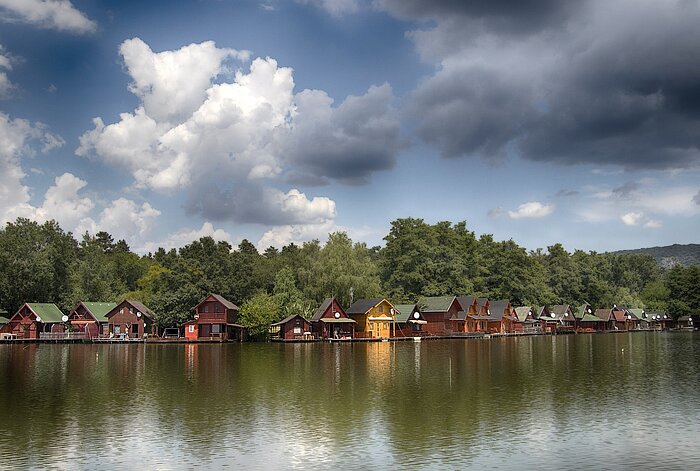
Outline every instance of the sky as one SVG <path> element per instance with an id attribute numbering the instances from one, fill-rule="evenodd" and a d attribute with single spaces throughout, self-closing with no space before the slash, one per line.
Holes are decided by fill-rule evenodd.
<path id="1" fill-rule="evenodd" d="M 0 223 L 26 217 L 41 222 L 52 219 L 77 236 L 105 230 L 140 253 L 179 247 L 206 235 L 236 245 L 247 238 L 260 249 L 325 238 L 330 231 L 346 231 L 353 240 L 381 246 L 393 219 L 414 216 L 430 223 L 467 221 L 469 229 L 536 250 L 560 242 L 569 250 L 603 251 L 699 242 L 700 215 L 700 0 L 207 0 L 172 2 L 45 0 L 0 0 Z"/>

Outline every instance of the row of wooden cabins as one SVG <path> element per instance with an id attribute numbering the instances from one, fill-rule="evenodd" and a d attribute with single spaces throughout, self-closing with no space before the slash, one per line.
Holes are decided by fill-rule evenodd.
<path id="1" fill-rule="evenodd" d="M 585 303 L 579 306 L 563 305 L 533 307 L 523 306 L 514 308 L 508 300 L 490 300 L 486 298 L 466 296 L 423 297 L 417 304 L 393 304 L 385 298 L 362 299 L 355 302 L 345 311 L 335 298 L 326 299 L 309 320 L 300 315 L 292 315 L 272 325 L 269 331 L 272 337 L 284 340 L 417 337 L 435 336 L 440 337 L 464 336 L 476 333 L 505 335 L 510 334 L 647 330 L 652 329 L 667 330 L 675 327 L 695 329 L 700 327 L 700 318 L 680 318 L 677 323 L 666 313 L 614 306 L 609 309 L 595 309 L 589 304 Z"/>
<path id="2" fill-rule="evenodd" d="M 587 302 L 579 306 L 563 305 L 532 307 L 513 307 L 508 300 L 491 300 L 482 297 L 460 296 L 423 297 L 417 304 L 393 304 L 385 298 L 360 299 L 344 310 L 336 298 L 328 298 L 318 307 L 309 320 L 300 315 L 292 315 L 271 325 L 269 331 L 272 337 L 284 340 L 325 339 L 384 339 L 400 337 L 458 336 L 476 333 L 498 334 L 580 332 L 683 328 L 696 329 L 700 327 L 700 317 L 678 318 L 677 324 L 668 314 L 614 306 L 610 309 L 594 309 Z M 99 302 L 80 302 L 65 316 L 54 303 L 25 303 L 11 318 L 0 318 L 0 333 L 23 339 L 49 339 L 65 336 L 66 328 L 87 338 L 139 339 L 156 334 L 155 315 L 148 307 L 136 300 L 125 300 L 119 303 Z M 238 323 L 239 307 L 218 294 L 209 294 L 194 307 L 193 318 L 184 324 L 184 337 L 188 340 L 244 340 L 245 328 Z"/>

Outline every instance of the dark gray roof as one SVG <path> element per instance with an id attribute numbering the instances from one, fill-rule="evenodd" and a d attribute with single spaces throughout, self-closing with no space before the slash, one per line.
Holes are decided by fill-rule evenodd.
<path id="1" fill-rule="evenodd" d="M 460 311 L 455 315 L 454 315 L 449 319 L 452 320 L 462 321 L 465 320 L 467 317 L 467 311 L 462 310 L 464 311 Z"/>
<path id="2" fill-rule="evenodd" d="M 468 311 L 470 305 L 474 304 L 475 298 L 476 297 L 470 296 L 458 296 L 457 299 L 463 311 Z"/>
<path id="3" fill-rule="evenodd" d="M 363 314 L 370 310 L 373 307 L 380 303 L 384 298 L 373 298 L 369 299 L 361 299 L 353 303 L 346 311 L 347 314 Z"/>
<path id="4" fill-rule="evenodd" d="M 491 302 L 489 307 L 490 313 L 490 317 L 495 319 L 493 320 L 501 320 L 507 307 L 509 304 L 509 300 L 500 300 Z"/>
<path id="5" fill-rule="evenodd" d="M 276 326 L 285 324 L 293 319 L 297 317 L 301 317 L 304 321 L 308 322 L 304 317 L 299 314 L 293 314 L 289 316 L 278 322 L 271 324 L 272 326 Z"/>
<path id="6" fill-rule="evenodd" d="M 330 306 L 335 298 L 326 298 L 320 306 L 321 307 L 317 308 L 313 315 L 311 319 L 312 322 L 316 322 L 320 320 L 323 315 Z"/>

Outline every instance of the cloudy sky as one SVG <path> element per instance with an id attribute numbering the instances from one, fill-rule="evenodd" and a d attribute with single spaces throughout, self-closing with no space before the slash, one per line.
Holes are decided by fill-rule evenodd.
<path id="1" fill-rule="evenodd" d="M 466 220 L 473 231 L 515 241 L 531 249 L 562 241 L 566 247 L 600 251 L 699 241 L 700 213 L 700 0 L 206 0 L 174 2 L 47 0 L 0 0 L 0 223 L 22 216 L 42 221 L 53 218 L 73 233 L 108 231 L 140 252 L 183 245 L 205 234 L 236 244 L 245 237 L 262 248 L 318 238 L 339 229 L 371 244 L 381 244 L 392 219 L 411 216 L 433 222 Z"/>

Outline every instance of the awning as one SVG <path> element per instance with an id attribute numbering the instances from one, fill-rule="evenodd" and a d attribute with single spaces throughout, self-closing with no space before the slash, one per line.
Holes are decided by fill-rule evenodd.
<path id="1" fill-rule="evenodd" d="M 427 321 L 423 320 L 419 320 L 409 319 L 408 322 L 410 323 L 419 324 L 424 325 L 422 324 L 427 324 Z"/>
<path id="2" fill-rule="evenodd" d="M 323 318 L 319 321 L 326 323 L 356 323 L 356 321 L 352 319 L 346 318 L 337 318 L 339 319 L 333 318 Z"/>
<path id="3" fill-rule="evenodd" d="M 368 320 L 371 321 L 394 321 L 394 318 L 390 317 L 368 317 Z"/>

